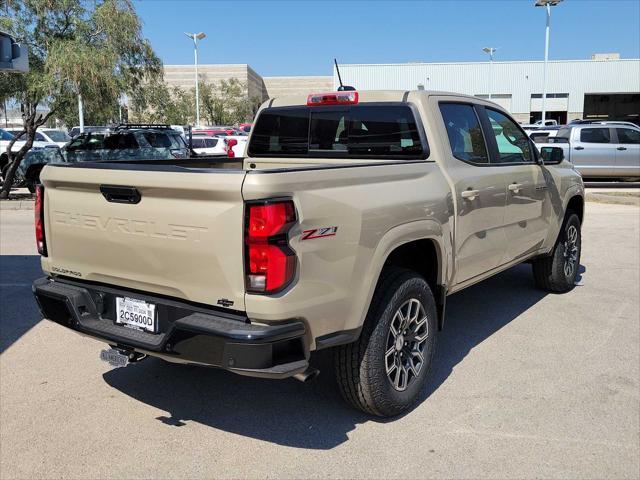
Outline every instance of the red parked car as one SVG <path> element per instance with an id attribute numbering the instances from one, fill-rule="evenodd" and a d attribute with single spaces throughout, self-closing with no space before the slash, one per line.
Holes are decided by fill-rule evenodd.
<path id="1" fill-rule="evenodd" d="M 221 137 L 231 135 L 233 135 L 237 132 L 232 128 L 223 127 L 223 128 L 195 129 L 193 131 L 194 134 L 197 134 L 211 136 L 217 136 Z"/>

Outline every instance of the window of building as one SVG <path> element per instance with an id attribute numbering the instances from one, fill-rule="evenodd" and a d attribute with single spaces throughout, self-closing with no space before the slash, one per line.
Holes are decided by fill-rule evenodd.
<path id="1" fill-rule="evenodd" d="M 568 98 L 570 94 L 566 93 L 547 93 L 545 98 Z M 531 94 L 531 98 L 536 98 L 541 99 L 543 94 L 539 93 L 541 94 Z"/>

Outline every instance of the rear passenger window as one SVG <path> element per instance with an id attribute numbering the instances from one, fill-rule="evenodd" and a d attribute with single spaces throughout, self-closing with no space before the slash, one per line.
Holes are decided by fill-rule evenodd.
<path id="1" fill-rule="evenodd" d="M 623 144 L 640 144 L 640 132 L 636 130 L 629 129 L 623 128 L 616 129 L 618 137 L 618 143 Z"/>
<path id="2" fill-rule="evenodd" d="M 453 155 L 457 158 L 464 161 L 483 164 L 488 163 L 488 158 L 487 149 L 478 118 L 473 107 L 467 104 L 441 103 L 440 108 L 446 128 Z"/>
<path id="3" fill-rule="evenodd" d="M 150 132 L 146 132 L 142 134 L 151 147 L 156 148 L 169 148 L 173 145 L 170 139 L 166 134 L 160 133 Z"/>
<path id="4" fill-rule="evenodd" d="M 610 132 L 608 128 L 583 128 L 580 133 L 580 141 L 584 143 L 599 143 L 603 144 L 610 143 Z"/>
<path id="5" fill-rule="evenodd" d="M 103 144 L 103 148 L 109 150 L 132 149 L 138 149 L 138 144 L 133 134 L 126 133 L 124 134 L 113 134 L 105 138 Z"/>
<path id="6" fill-rule="evenodd" d="M 486 111 L 496 140 L 499 158 L 497 160 L 498 163 L 531 163 L 534 161 L 531 149 L 529 138 L 510 118 L 498 111 L 487 108 Z"/>

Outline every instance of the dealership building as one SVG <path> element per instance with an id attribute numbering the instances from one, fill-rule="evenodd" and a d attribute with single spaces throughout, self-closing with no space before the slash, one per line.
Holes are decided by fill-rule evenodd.
<path id="1" fill-rule="evenodd" d="M 518 121 L 526 123 L 541 119 L 544 70 L 544 61 L 496 61 L 484 62 L 378 64 L 340 64 L 340 72 L 344 84 L 353 86 L 359 90 L 385 89 L 398 90 L 440 90 L 467 94 L 491 99 L 511 112 Z M 640 123 L 640 59 L 622 59 L 615 53 L 593 55 L 591 59 L 579 60 L 556 60 L 548 62 L 546 111 L 548 118 L 564 123 L 578 118 L 624 120 Z M 265 99 L 290 94 L 302 94 L 325 91 L 337 88 L 340 83 L 334 67 L 333 76 L 299 76 L 263 77 L 247 64 L 226 65 L 224 64 L 199 65 L 199 76 L 201 81 L 213 83 L 222 79 L 236 78 L 247 85 L 247 97 Z M 185 88 L 193 88 L 195 74 L 193 65 L 166 65 L 164 78 L 168 84 Z"/>
<path id="2" fill-rule="evenodd" d="M 214 84 L 223 80 L 236 79 L 246 86 L 247 98 L 265 100 L 273 97 L 294 94 L 307 93 L 317 91 L 329 91 L 333 89 L 333 79 L 330 75 L 326 76 L 261 76 L 250 66 L 246 64 L 200 64 L 198 68 L 198 77 L 201 82 Z M 186 89 L 194 88 L 195 82 L 195 69 L 193 65 L 164 65 L 164 81 L 170 86 Z"/>
<path id="3" fill-rule="evenodd" d="M 528 123 L 541 118 L 544 71 L 544 62 L 538 61 L 447 63 L 368 64 L 349 64 L 339 65 L 343 83 L 359 90 L 385 89 L 400 90 L 413 90 L 417 89 L 450 91 L 491 99 L 511 112 L 518 121 Z M 546 117 L 564 123 L 576 119 L 598 119 L 625 120 L 640 124 L 640 59 L 620 59 L 618 54 L 596 54 L 589 60 L 548 61 L 546 112 Z M 334 89 L 340 84 L 334 68 Z"/>

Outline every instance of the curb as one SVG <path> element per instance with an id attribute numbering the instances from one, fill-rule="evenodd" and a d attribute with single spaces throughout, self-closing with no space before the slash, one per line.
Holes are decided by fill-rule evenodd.
<path id="1" fill-rule="evenodd" d="M 603 193 L 587 192 L 585 200 L 588 202 L 622 205 L 640 206 L 640 196 L 630 195 L 615 195 Z"/>
<path id="2" fill-rule="evenodd" d="M 0 210 L 34 210 L 34 200 L 4 200 L 0 202 Z"/>

